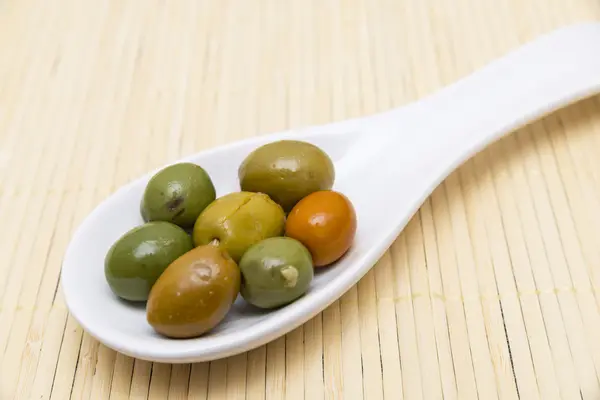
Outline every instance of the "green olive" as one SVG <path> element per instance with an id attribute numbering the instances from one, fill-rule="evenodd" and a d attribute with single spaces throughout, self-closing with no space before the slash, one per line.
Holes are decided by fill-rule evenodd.
<path id="1" fill-rule="evenodd" d="M 105 277 L 110 288 L 117 296 L 130 301 L 145 301 L 153 285 L 166 268 L 176 259 L 194 247 L 191 237 L 181 228 L 168 222 L 158 221 L 147 223 L 132 229 L 120 237 L 110 248 L 105 258 Z"/>
<path id="2" fill-rule="evenodd" d="M 239 292 L 241 278 L 239 268 L 229 255 L 216 246 L 207 245 L 195 248 L 174 261 L 163 273 L 152 288 L 147 305 L 147 320 L 154 330 L 165 336 L 175 338 L 187 338 L 199 336 L 211 330 L 223 320 L 229 311 Z"/>
<path id="3" fill-rule="evenodd" d="M 238 170 L 238 174 L 241 190 L 244 191 L 265 193 L 282 206 L 285 212 L 289 212 L 298 201 L 310 194 L 317 191 L 331 189 L 334 183 L 335 171 L 333 163 L 329 156 L 317 146 L 303 141 L 281 140 L 261 146 L 249 154 L 241 164 Z"/>
<path id="4" fill-rule="evenodd" d="M 283 235 L 285 223 L 285 215 L 281 207 L 265 194 L 244 192 L 234 192 L 217 199 L 202 212 L 195 223 L 193 231 L 193 239 L 196 246 L 204 245 L 214 242 L 218 242 L 221 248 L 228 252 L 235 262 L 239 261 L 246 250 L 252 245 L 266 238 Z"/>
<path id="5" fill-rule="evenodd" d="M 261 308 L 275 308 L 291 303 L 307 292 L 314 275 L 313 263 L 310 252 L 297 240 L 285 237 L 275 237 L 266 239 L 252 246 L 244 255 L 239 264 L 242 276 L 241 294 L 247 302 Z"/>
<path id="6" fill-rule="evenodd" d="M 144 192 L 140 207 L 141 215 L 145 221 L 164 221 L 171 222 L 185 228 L 192 227 L 198 216 L 216 197 L 216 192 L 213 184 L 207 172 L 201 166 L 191 163 L 179 163 L 167 167 L 156 173 L 149 181 Z"/>

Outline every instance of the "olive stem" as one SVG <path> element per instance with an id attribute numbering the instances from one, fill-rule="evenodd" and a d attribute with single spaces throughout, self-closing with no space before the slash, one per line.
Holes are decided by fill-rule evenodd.
<path id="1" fill-rule="evenodd" d="M 217 247 L 218 245 L 219 247 L 220 241 L 220 240 L 215 238 L 215 239 L 212 240 L 209 244 L 209 245 Z"/>
<path id="2" fill-rule="evenodd" d="M 288 265 L 280 269 L 280 273 L 282 276 L 285 282 L 285 286 L 288 287 L 294 287 L 296 286 L 299 274 L 297 269 L 293 266 Z"/>

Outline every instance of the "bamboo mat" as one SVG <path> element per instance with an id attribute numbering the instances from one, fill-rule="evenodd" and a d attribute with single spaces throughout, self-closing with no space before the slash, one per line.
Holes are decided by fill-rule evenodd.
<path id="1" fill-rule="evenodd" d="M 62 256 L 72 233 L 88 212 L 118 187 L 145 172 L 184 155 L 254 135 L 370 114 L 414 101 L 471 72 L 535 36 L 572 22 L 600 20 L 599 0 L 113 0 L 3 0 L 0 7 L 0 399 L 302 399 L 580 399 L 600 399 L 600 156 L 600 97 L 586 100 L 521 130 L 485 150 L 449 177 L 429 198 L 392 247 L 364 279 L 320 315 L 283 338 L 248 353 L 213 362 L 190 365 L 153 364 L 119 355 L 91 339 L 67 313 L 58 283 Z"/>

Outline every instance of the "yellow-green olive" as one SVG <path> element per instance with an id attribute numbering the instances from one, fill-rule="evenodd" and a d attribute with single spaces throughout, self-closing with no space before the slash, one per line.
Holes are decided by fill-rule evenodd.
<path id="1" fill-rule="evenodd" d="M 246 250 L 252 245 L 266 238 L 283 235 L 285 225 L 285 215 L 283 209 L 265 194 L 245 192 L 234 192 L 217 199 L 202 212 L 195 223 L 193 233 L 193 239 L 196 246 L 217 242 L 221 248 L 228 252 L 233 259 L 238 263 Z"/>

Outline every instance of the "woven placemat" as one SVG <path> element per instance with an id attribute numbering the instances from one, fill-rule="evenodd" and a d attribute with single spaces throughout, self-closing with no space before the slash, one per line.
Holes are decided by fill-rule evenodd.
<path id="1" fill-rule="evenodd" d="M 89 337 L 67 313 L 58 283 L 62 257 L 73 231 L 91 209 L 121 185 L 162 164 L 209 147 L 260 134 L 370 114 L 414 101 L 464 76 L 536 36 L 572 22 L 600 20 L 599 0 L 143 0 L 80 1 L 7 0 L 0 2 L 0 326 L 0 399 L 43 399 L 303 399 L 593 399 L 600 399 L 600 156 L 600 99 L 595 97 L 553 114 L 491 146 L 454 173 L 433 193 L 384 257 L 359 283 L 319 316 L 286 336 L 252 352 L 213 362 L 190 365 L 153 364 L 118 355 Z"/>

